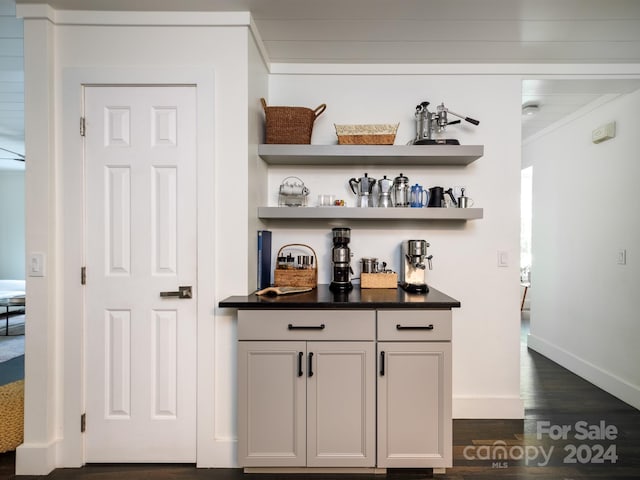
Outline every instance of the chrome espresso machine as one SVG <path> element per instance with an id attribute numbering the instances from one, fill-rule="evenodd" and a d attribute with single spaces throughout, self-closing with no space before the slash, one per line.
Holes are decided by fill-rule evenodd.
<path id="1" fill-rule="evenodd" d="M 432 255 L 427 255 L 427 249 L 430 245 L 424 240 L 407 240 L 402 242 L 401 247 L 401 266 L 400 277 L 398 282 L 401 287 L 408 292 L 413 293 L 427 293 L 429 289 L 426 282 L 426 270 L 425 259 L 430 271 L 432 268 Z"/>

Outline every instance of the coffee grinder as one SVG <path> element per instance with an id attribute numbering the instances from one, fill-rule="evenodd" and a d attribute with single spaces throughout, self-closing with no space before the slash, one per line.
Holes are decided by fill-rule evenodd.
<path id="1" fill-rule="evenodd" d="M 429 289 L 426 283 L 425 278 L 426 271 L 425 260 L 427 261 L 430 271 L 432 268 L 432 255 L 427 255 L 427 247 L 430 245 L 424 240 L 407 240 L 402 242 L 401 247 L 401 269 L 399 283 L 402 288 L 408 292 L 413 293 L 427 293 Z"/>
<path id="2" fill-rule="evenodd" d="M 350 279 L 353 272 L 350 264 L 351 254 L 349 247 L 351 229 L 346 227 L 337 227 L 332 229 L 333 240 L 332 257 L 332 280 L 329 287 L 332 292 L 346 292 L 352 290 L 353 286 Z"/>

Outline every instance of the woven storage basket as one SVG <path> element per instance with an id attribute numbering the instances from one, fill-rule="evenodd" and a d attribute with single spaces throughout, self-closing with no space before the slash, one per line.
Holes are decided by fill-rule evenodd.
<path id="1" fill-rule="evenodd" d="M 279 249 L 276 258 L 280 257 L 283 250 L 289 247 L 303 247 L 309 249 L 313 254 L 314 264 L 313 268 L 297 269 L 286 269 L 276 268 L 274 271 L 274 285 L 280 287 L 285 286 L 317 288 L 317 256 L 312 247 L 304 244 L 286 244 Z"/>
<path id="2" fill-rule="evenodd" d="M 399 124 L 383 124 L 361 125 L 338 125 L 334 124 L 338 140 L 338 144 L 345 145 L 394 145 L 396 134 Z"/>
<path id="3" fill-rule="evenodd" d="M 261 98 L 262 105 L 265 112 L 266 122 L 266 144 L 310 144 L 313 126 L 315 119 L 326 110 L 326 104 L 321 104 L 314 110 L 304 107 L 271 106 L 267 106 L 265 99 Z"/>
<path id="4" fill-rule="evenodd" d="M 0 453 L 14 450 L 23 443 L 24 405 L 24 380 L 20 380 L 0 387 Z"/>

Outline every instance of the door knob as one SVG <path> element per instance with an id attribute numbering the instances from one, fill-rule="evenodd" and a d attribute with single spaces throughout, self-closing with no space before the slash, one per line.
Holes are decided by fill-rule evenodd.
<path id="1" fill-rule="evenodd" d="M 178 291 L 160 291 L 160 297 L 176 297 L 180 299 L 188 299 L 192 298 L 192 286 L 180 286 Z"/>

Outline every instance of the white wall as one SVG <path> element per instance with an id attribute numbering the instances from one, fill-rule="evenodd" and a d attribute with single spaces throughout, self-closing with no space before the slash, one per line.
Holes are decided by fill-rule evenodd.
<path id="1" fill-rule="evenodd" d="M 235 332 L 233 312 L 216 309 L 218 301 L 230 295 L 250 291 L 249 231 L 257 227 L 246 218 L 253 198 L 237 193 L 249 183 L 248 59 L 251 40 L 248 14 L 171 13 L 155 15 L 109 14 L 55 11 L 48 7 L 24 5 L 19 13 L 25 17 L 25 79 L 27 150 L 31 166 L 27 180 L 27 250 L 47 252 L 48 278 L 28 280 L 28 308 L 37 314 L 38 322 L 29 322 L 26 351 L 25 442 L 17 451 L 17 474 L 45 474 L 57 466 L 79 466 L 83 463 L 82 436 L 76 426 L 83 410 L 82 327 L 82 290 L 77 280 L 82 257 L 81 197 L 75 198 L 81 190 L 82 142 L 78 132 L 82 83 L 166 83 L 198 84 L 198 240 L 199 244 L 198 295 L 198 466 L 235 466 L 234 392 L 235 388 Z M 267 92 L 264 65 L 262 87 L 251 87 L 257 97 Z"/>
<path id="2" fill-rule="evenodd" d="M 428 272 L 428 283 L 462 302 L 462 308 L 454 310 L 453 357 L 454 418 L 521 418 L 524 412 L 519 392 L 519 241 L 520 121 L 521 79 L 506 76 L 440 75 L 310 75 L 283 74 L 270 76 L 269 104 L 314 107 L 326 102 L 327 110 L 316 120 L 312 140 L 313 144 L 335 144 L 337 140 L 333 124 L 380 123 L 401 122 L 395 144 L 405 144 L 415 136 L 414 107 L 424 99 L 435 105 L 443 101 L 454 111 L 481 120 L 478 128 L 468 124 L 449 126 L 449 135 L 465 144 L 484 144 L 485 156 L 468 166 L 455 168 L 394 166 L 369 168 L 339 167 L 269 167 L 269 205 L 277 205 L 278 185 L 289 175 L 299 176 L 310 189 L 310 204 L 315 206 L 318 193 L 331 193 L 354 206 L 354 196 L 348 188 L 348 179 L 366 173 L 375 178 L 393 178 L 402 172 L 413 182 L 430 187 L 464 185 L 477 206 L 484 208 L 484 218 L 463 223 L 435 222 L 398 223 L 392 222 L 351 222 L 353 266 L 357 273 L 359 258 L 367 256 L 379 257 L 398 272 L 400 241 L 411 238 L 426 239 L 430 244 L 429 253 L 433 255 L 433 270 Z M 274 252 L 285 243 L 308 243 L 319 255 L 319 283 L 330 283 L 331 224 L 272 222 Z M 497 250 L 507 251 L 510 261 L 509 268 L 497 268 Z"/>
<path id="3" fill-rule="evenodd" d="M 640 336 L 636 299 L 640 266 L 638 259 L 640 240 L 640 202 L 636 194 L 640 170 L 638 155 L 640 148 L 640 90 L 595 108 L 587 107 L 569 123 L 552 128 L 525 145 L 523 149 L 523 160 L 526 165 L 533 165 L 533 253 L 532 284 L 535 289 L 535 298 L 532 302 L 529 346 L 639 409 L 640 407 L 640 352 L 637 347 L 637 340 Z M 591 143 L 591 131 L 610 121 L 616 121 L 616 138 L 600 144 Z M 627 265 L 617 265 L 617 253 L 626 248 Z"/>
<path id="4" fill-rule="evenodd" d="M 23 171 L 0 171 L 0 279 L 25 279 L 25 189 L 24 184 L 25 176 Z"/>

